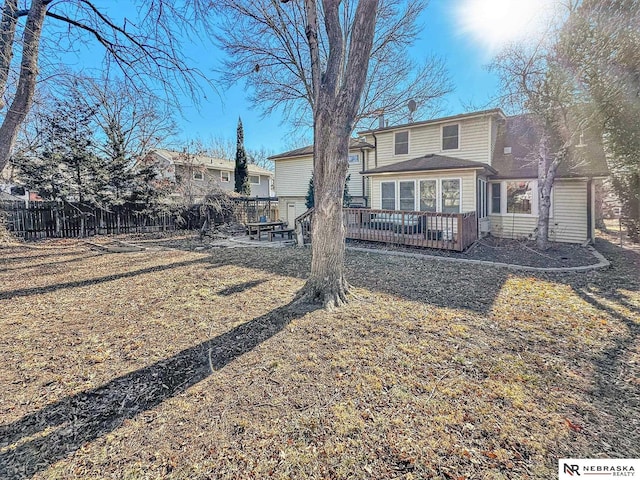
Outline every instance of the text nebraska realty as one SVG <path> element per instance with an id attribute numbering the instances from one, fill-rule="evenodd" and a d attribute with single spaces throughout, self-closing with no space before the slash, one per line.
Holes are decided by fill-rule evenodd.
<path id="1" fill-rule="evenodd" d="M 572 475 L 593 475 L 595 474 L 608 475 L 616 477 L 635 477 L 635 468 L 631 465 L 583 465 L 581 469 L 576 465 L 569 465 L 565 464 L 565 473 Z"/>

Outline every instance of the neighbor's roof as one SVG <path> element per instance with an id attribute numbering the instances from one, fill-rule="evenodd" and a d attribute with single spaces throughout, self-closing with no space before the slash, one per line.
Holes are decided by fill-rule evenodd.
<path id="1" fill-rule="evenodd" d="M 484 163 L 434 154 L 429 154 L 416 158 L 364 171 L 363 174 L 368 175 L 372 175 L 386 173 L 403 173 L 440 170 L 463 169 L 484 169 L 493 174 L 497 173 L 492 167 Z"/>
<path id="2" fill-rule="evenodd" d="M 192 161 L 194 165 L 201 165 L 213 169 L 227 171 L 235 171 L 235 163 L 222 159 L 201 155 L 196 155 L 191 157 L 190 162 Z M 185 160 L 184 153 L 172 151 L 164 149 L 157 149 L 153 152 L 176 165 L 183 165 L 187 163 Z M 248 170 L 250 174 L 257 175 L 264 175 L 273 176 L 274 172 L 253 164 L 248 164 Z"/>
<path id="3" fill-rule="evenodd" d="M 279 154 L 269 157 L 269 159 L 274 160 L 297 157 L 305 156 L 309 156 L 313 155 L 313 145 L 303 147 Z M 362 141 L 358 139 L 351 138 L 349 148 L 351 150 L 364 148 L 368 148 L 372 149 L 374 146 L 366 142 Z"/>
<path id="4" fill-rule="evenodd" d="M 541 129 L 534 116 L 530 114 L 525 114 L 508 117 L 500 127 L 491 164 L 498 172 L 497 178 L 537 178 L 537 158 L 539 141 Z M 605 154 L 602 143 L 602 138 L 597 129 L 593 128 L 584 129 L 582 140 L 576 139 L 579 144 L 570 146 L 567 158 L 559 165 L 557 175 L 562 178 L 591 177 L 604 177 L 609 175 Z M 505 147 L 511 147 L 511 153 L 504 153 Z"/>
<path id="5" fill-rule="evenodd" d="M 375 133 L 400 129 L 406 129 L 430 124 L 454 122 L 455 121 L 479 116 L 496 115 L 506 118 L 503 112 L 500 108 L 496 108 L 485 110 L 460 114 L 427 120 L 404 124 L 385 127 L 383 128 L 371 129 L 359 132 L 358 133 L 359 135 L 363 135 L 371 133 Z"/>

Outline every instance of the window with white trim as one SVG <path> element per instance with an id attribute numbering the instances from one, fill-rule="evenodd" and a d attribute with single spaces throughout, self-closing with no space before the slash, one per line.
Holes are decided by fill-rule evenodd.
<path id="1" fill-rule="evenodd" d="M 442 127 L 442 150 L 457 150 L 459 147 L 459 124 L 455 124 L 453 125 L 447 125 Z"/>
<path id="2" fill-rule="evenodd" d="M 437 180 L 420 180 L 419 185 L 419 207 L 420 211 L 433 212 L 437 212 Z"/>
<path id="3" fill-rule="evenodd" d="M 260 176 L 258 175 L 249 175 L 248 177 L 250 184 L 259 185 L 260 183 Z"/>
<path id="4" fill-rule="evenodd" d="M 394 210 L 396 209 L 395 202 L 396 184 L 394 180 L 393 182 L 381 182 L 381 209 Z"/>
<path id="5" fill-rule="evenodd" d="M 230 172 L 226 171 L 221 171 L 221 181 L 224 182 L 230 182 Z"/>
<path id="6" fill-rule="evenodd" d="M 394 154 L 398 155 L 409 154 L 409 131 L 403 131 L 401 132 L 396 132 L 394 136 Z"/>
<path id="7" fill-rule="evenodd" d="M 411 181 L 399 181 L 399 210 L 406 211 L 415 211 L 415 183 L 412 179 Z"/>
<path id="8" fill-rule="evenodd" d="M 491 183 L 491 214 L 501 214 L 501 183 Z"/>
<path id="9" fill-rule="evenodd" d="M 441 211 L 444 213 L 460 213 L 461 187 L 461 183 L 460 179 L 450 179 L 446 180 L 441 180 Z"/>
<path id="10" fill-rule="evenodd" d="M 512 214 L 533 214 L 533 186 L 531 181 L 506 181 L 506 212 Z"/>
<path id="11" fill-rule="evenodd" d="M 350 165 L 353 164 L 359 164 L 360 162 L 360 155 L 358 154 L 349 154 L 348 158 L 348 162 Z"/>
<path id="12" fill-rule="evenodd" d="M 196 180 L 200 181 L 204 179 L 204 175 L 202 171 L 194 171 L 193 174 L 193 179 Z"/>
<path id="13" fill-rule="evenodd" d="M 476 206 L 477 214 L 479 219 L 485 218 L 488 214 L 488 204 L 487 194 L 488 190 L 487 183 L 484 179 L 478 179 L 477 184 L 477 202 Z"/>

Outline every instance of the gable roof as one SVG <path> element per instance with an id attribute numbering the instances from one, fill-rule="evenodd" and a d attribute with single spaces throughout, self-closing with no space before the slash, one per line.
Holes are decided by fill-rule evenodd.
<path id="1" fill-rule="evenodd" d="M 484 163 L 452 157 L 434 154 L 430 154 L 420 157 L 387 165 L 361 172 L 366 175 L 371 175 L 385 173 L 402 173 L 439 170 L 462 169 L 482 169 L 494 174 L 497 173 L 492 167 Z"/>
<path id="2" fill-rule="evenodd" d="M 523 114 L 508 117 L 499 127 L 495 148 L 492 161 L 492 165 L 498 172 L 497 178 L 537 178 L 537 156 L 541 127 L 532 114 Z M 567 158 L 559 165 L 557 175 L 562 178 L 581 177 L 603 177 L 609 174 L 602 142 L 602 138 L 597 128 L 585 128 L 578 145 L 571 145 Z M 511 147 L 511 153 L 505 153 L 505 147 Z"/>
<path id="3" fill-rule="evenodd" d="M 186 162 L 183 156 L 183 153 L 164 149 L 157 149 L 152 152 L 169 161 L 175 165 L 184 165 L 188 163 L 190 164 L 202 166 L 211 169 L 234 172 L 235 168 L 235 162 L 228 161 L 223 159 L 202 155 L 192 155 L 189 162 Z M 249 174 L 258 175 L 273 176 L 274 172 L 250 163 L 248 165 Z"/>
<path id="4" fill-rule="evenodd" d="M 492 109 L 484 110 L 473 112 L 471 112 L 444 117 L 404 124 L 362 131 L 358 132 L 359 135 L 365 135 L 365 134 L 382 132 L 400 129 L 407 129 L 432 124 L 453 122 L 459 120 L 481 116 L 494 115 L 498 115 L 499 117 L 506 118 L 504 112 L 499 108 Z"/>
<path id="5" fill-rule="evenodd" d="M 304 147 L 303 147 L 269 157 L 270 160 L 274 160 L 304 156 L 309 156 L 313 155 L 313 145 L 309 145 Z M 374 146 L 364 141 L 350 137 L 349 150 L 352 150 L 364 148 L 369 148 L 373 150 Z"/>

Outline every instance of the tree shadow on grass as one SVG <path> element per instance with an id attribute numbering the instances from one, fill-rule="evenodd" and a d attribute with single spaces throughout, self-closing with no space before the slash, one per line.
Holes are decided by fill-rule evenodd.
<path id="1" fill-rule="evenodd" d="M 263 279 L 261 280 L 250 281 L 231 286 L 221 290 L 217 292 L 217 295 L 224 296 L 228 296 L 243 292 L 259 285 L 267 281 Z"/>
<path id="2" fill-rule="evenodd" d="M 636 382 L 640 377 L 640 366 L 633 359 L 634 352 L 640 351 L 640 309 L 630 301 L 625 291 L 636 292 L 640 291 L 640 255 L 630 250 L 621 248 L 608 241 L 599 240 L 597 246 L 610 260 L 613 266 L 610 270 L 601 273 L 596 282 L 589 283 L 582 281 L 572 285 L 574 292 L 583 300 L 601 311 L 615 322 L 619 322 L 627 331 L 626 335 L 615 336 L 612 346 L 593 359 L 596 375 L 592 401 L 599 409 L 607 414 L 608 422 L 601 435 L 601 446 L 610 457 L 640 457 L 640 420 L 637 414 L 640 408 L 640 385 Z"/>
<path id="3" fill-rule="evenodd" d="M 62 290 L 99 284 L 115 280 L 134 277 L 142 274 L 153 273 L 196 264 L 200 263 L 207 262 L 207 258 L 197 258 L 199 259 L 189 260 L 154 266 L 127 272 L 118 273 L 101 277 L 83 280 L 79 280 L 51 285 L 6 291 L 0 291 L 0 300 L 48 293 Z"/>
<path id="4" fill-rule="evenodd" d="M 44 263 L 30 264 L 5 268 L 2 269 L 2 271 L 14 271 L 30 269 L 48 267 L 55 265 L 67 264 L 72 263 L 84 261 L 92 258 L 97 257 L 104 255 L 103 253 L 90 252 L 89 254 L 76 257 L 67 260 L 53 261 Z"/>
<path id="5" fill-rule="evenodd" d="M 30 477 L 78 450 L 83 445 L 117 429 L 126 420 L 155 407 L 208 377 L 235 359 L 250 351 L 282 330 L 287 324 L 311 311 L 292 304 L 288 304 L 241 325 L 219 336 L 182 351 L 171 357 L 144 368 L 115 379 L 100 387 L 64 398 L 14 422 L 0 427 L 0 479 L 16 479 Z"/>
<path id="6" fill-rule="evenodd" d="M 429 258 L 421 259 L 370 253 L 347 251 L 346 264 L 346 280 L 354 287 L 392 295 L 429 305 L 446 308 L 458 308 L 483 313 L 489 312 L 505 281 L 516 273 L 500 268 L 490 268 L 462 263 L 442 261 Z M 231 265 L 252 269 L 257 269 L 270 273 L 304 280 L 309 276 L 311 257 L 309 249 L 269 249 L 274 254 L 266 255 L 263 249 L 236 248 L 218 251 L 207 259 L 213 268 Z"/>

